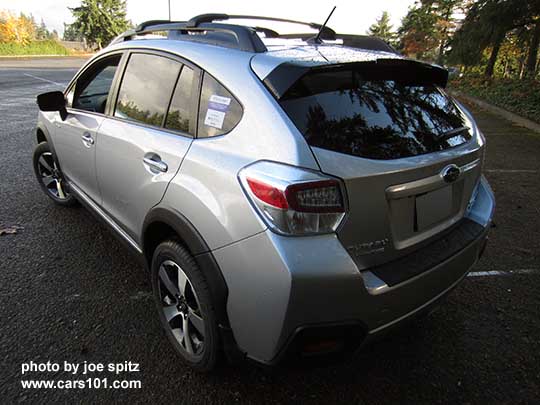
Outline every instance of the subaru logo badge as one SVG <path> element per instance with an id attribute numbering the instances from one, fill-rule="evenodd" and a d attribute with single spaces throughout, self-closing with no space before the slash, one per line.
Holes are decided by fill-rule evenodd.
<path id="1" fill-rule="evenodd" d="M 458 179 L 461 173 L 461 169 L 456 165 L 452 164 L 447 166 L 442 170 L 440 174 L 443 180 L 448 183 L 452 183 Z"/>

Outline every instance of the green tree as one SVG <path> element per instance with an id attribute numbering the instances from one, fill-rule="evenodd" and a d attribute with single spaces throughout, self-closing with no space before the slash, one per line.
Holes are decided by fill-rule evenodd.
<path id="1" fill-rule="evenodd" d="M 68 24 L 64 23 L 64 27 L 63 40 L 66 41 L 83 41 L 83 39 L 82 34 L 72 25 L 74 24 Z"/>
<path id="2" fill-rule="evenodd" d="M 427 54 L 436 47 L 435 28 L 435 24 L 436 20 L 434 15 L 430 13 L 428 8 L 423 6 L 422 3 L 416 2 L 414 6 L 410 7 L 407 15 L 403 18 L 401 26 L 398 31 L 400 42 L 399 48 L 407 55 L 414 56 L 421 59 L 430 57 Z"/>
<path id="3" fill-rule="evenodd" d="M 445 53 L 449 47 L 451 39 L 455 32 L 457 25 L 457 21 L 454 14 L 463 7 L 464 0 L 442 0 L 434 1 L 431 2 L 432 9 L 436 16 L 436 35 L 438 43 L 437 62 L 442 65 L 444 60 Z"/>
<path id="4" fill-rule="evenodd" d="M 36 34 L 36 39 L 41 40 L 51 39 L 52 37 L 51 33 L 49 32 L 43 19 L 41 19 L 41 22 L 38 26 L 36 23 L 36 30 L 35 28 Z"/>
<path id="5" fill-rule="evenodd" d="M 382 15 L 377 19 L 375 23 L 370 26 L 366 34 L 378 37 L 382 39 L 391 44 L 395 42 L 396 37 L 396 33 L 393 31 L 393 27 L 390 23 L 390 16 L 387 11 L 383 11 Z"/>
<path id="6" fill-rule="evenodd" d="M 454 15 L 462 9 L 465 0 L 417 0 L 413 6 L 409 8 L 407 15 L 403 18 L 401 27 L 398 32 L 400 39 L 400 47 L 404 53 L 427 59 L 436 60 L 438 64 L 443 64 L 445 54 L 449 48 L 451 38 L 455 31 L 457 24 L 457 20 Z"/>
<path id="7" fill-rule="evenodd" d="M 100 49 L 113 39 L 116 36 L 129 28 L 130 24 L 126 17 L 126 0 L 82 0 L 81 5 L 75 8 L 69 8 L 76 20 L 72 25 L 73 29 L 77 31 L 86 39 L 88 43 Z"/>
<path id="8" fill-rule="evenodd" d="M 532 29 L 531 30 L 529 47 L 527 60 L 526 67 L 526 73 L 528 77 L 535 77 L 537 70 L 537 60 L 539 51 L 540 41 L 540 5 L 537 10 L 531 11 L 536 14 L 533 17 Z"/>
<path id="9" fill-rule="evenodd" d="M 509 47 L 505 45 L 512 35 L 518 37 L 520 41 L 514 41 L 515 45 L 524 49 L 528 48 L 528 55 L 526 63 L 520 61 L 520 77 L 524 67 L 529 75 L 535 75 L 540 39 L 540 0 L 479 0 L 471 6 L 463 23 L 452 40 L 452 50 L 450 56 L 452 60 L 467 66 L 479 65 L 486 51 L 489 55 L 485 66 L 484 74 L 490 78 L 493 74 L 502 48 L 508 51 Z M 509 58 L 504 58 L 506 62 Z"/>

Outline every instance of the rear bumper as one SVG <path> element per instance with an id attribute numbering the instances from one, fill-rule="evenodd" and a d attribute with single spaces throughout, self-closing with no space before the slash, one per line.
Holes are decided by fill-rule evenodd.
<path id="1" fill-rule="evenodd" d="M 436 294 L 425 302 L 414 301 L 419 305 L 415 306 L 409 305 L 410 311 L 406 312 L 392 320 L 369 331 L 366 337 L 368 341 L 390 330 L 411 319 L 426 313 L 432 309 L 462 281 L 467 275 L 470 268 L 482 256 L 487 240 L 487 230 L 473 243 L 454 256 L 441 263 L 429 271 L 434 273 L 412 278 L 402 285 L 397 286 L 400 290 L 396 289 L 394 295 L 392 289 L 386 291 L 393 295 L 412 301 L 410 297 L 405 296 L 405 283 L 410 287 L 417 288 L 422 291 L 425 287 Z M 400 313 L 395 307 L 394 309 L 396 314 Z M 424 299 L 429 298 L 423 294 Z M 441 278 L 445 280 L 443 285 Z M 436 291 L 444 287 L 440 292 Z"/>
<path id="2" fill-rule="evenodd" d="M 221 268 L 229 289 L 227 309 L 232 330 L 239 348 L 249 357 L 266 364 L 275 364 L 292 351 L 300 352 L 306 335 L 313 342 L 312 336 L 328 341 L 342 341 L 340 349 L 352 350 L 432 307 L 454 288 L 466 275 L 483 251 L 494 208 L 494 197 L 486 180 L 482 178 L 475 203 L 467 213 L 466 217 L 482 227 L 478 235 L 457 252 L 418 274 L 402 282 L 377 289 L 369 272 L 360 272 L 335 235 L 299 238 L 283 237 L 268 231 L 215 251 L 214 255 Z"/>

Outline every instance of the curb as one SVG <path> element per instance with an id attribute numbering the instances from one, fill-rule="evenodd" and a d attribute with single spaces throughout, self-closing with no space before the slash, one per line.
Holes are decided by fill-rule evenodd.
<path id="1" fill-rule="evenodd" d="M 460 91 L 454 90 L 449 90 L 449 93 L 456 97 L 461 99 L 472 104 L 476 105 L 481 108 L 488 111 L 501 116 L 506 119 L 521 127 L 524 127 L 540 134 L 540 124 L 523 117 L 499 107 L 495 106 L 484 101 L 471 96 L 465 94 Z"/>

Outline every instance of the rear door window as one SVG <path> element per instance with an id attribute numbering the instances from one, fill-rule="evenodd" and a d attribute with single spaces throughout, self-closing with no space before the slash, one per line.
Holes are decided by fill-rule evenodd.
<path id="1" fill-rule="evenodd" d="M 162 126 L 170 99 L 179 73 L 182 65 L 174 60 L 156 55 L 135 53 L 131 55 L 120 86 L 114 116 L 155 126 Z"/>
<path id="2" fill-rule="evenodd" d="M 222 135 L 230 131 L 237 125 L 241 118 L 243 113 L 242 107 L 230 92 L 215 79 L 205 72 L 202 87 L 200 103 L 198 129 L 198 137 L 209 137 Z"/>
<path id="3" fill-rule="evenodd" d="M 386 76 L 376 73 L 372 74 L 358 70 L 341 70 L 313 72 L 304 76 L 289 89 L 280 100 L 281 105 L 310 145 L 351 155 L 374 159 L 392 159 L 412 156 L 444 150 L 463 144 L 471 138 L 471 129 L 467 127 L 468 121 L 452 100 L 434 85 L 423 83 L 415 83 L 409 79 L 400 82 L 399 71 Z"/>
<path id="4" fill-rule="evenodd" d="M 197 94 L 198 88 L 198 82 L 194 70 L 188 66 L 184 65 L 179 76 L 167 115 L 165 126 L 166 128 L 179 131 L 193 136 L 195 134 L 196 122 L 196 109 L 196 100 L 193 96 Z"/>

